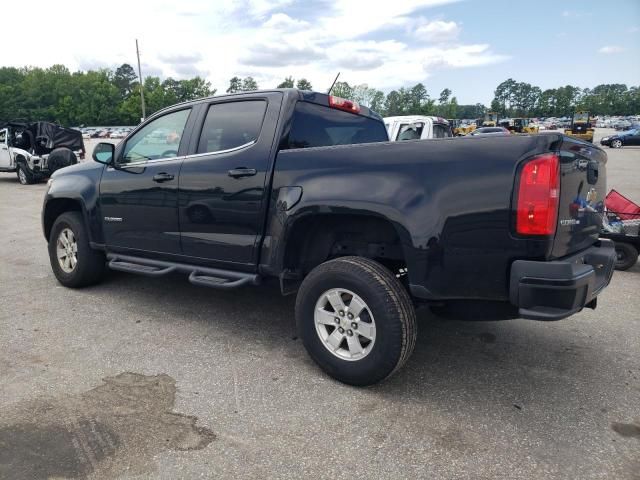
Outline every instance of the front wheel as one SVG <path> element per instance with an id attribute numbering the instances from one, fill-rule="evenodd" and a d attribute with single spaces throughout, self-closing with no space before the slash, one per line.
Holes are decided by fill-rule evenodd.
<path id="1" fill-rule="evenodd" d="M 614 148 L 621 148 L 622 146 L 622 141 L 618 139 L 616 139 L 611 142 L 611 147 Z"/>
<path id="2" fill-rule="evenodd" d="M 315 268 L 302 282 L 296 301 L 296 319 L 299 333 L 309 354 L 322 369 L 337 380 L 351 385 L 364 386 L 376 383 L 390 376 L 404 364 L 414 349 L 417 332 L 415 311 L 407 291 L 396 277 L 387 269 L 373 260 L 357 257 L 342 257 L 324 263 Z"/>
<path id="3" fill-rule="evenodd" d="M 20 163 L 17 169 L 17 176 L 20 184 L 24 185 L 28 185 L 33 184 L 35 180 L 33 175 L 24 164 Z"/>
<path id="4" fill-rule="evenodd" d="M 615 247 L 617 258 L 616 257 L 615 269 L 620 270 L 627 270 L 633 266 L 637 263 L 639 253 L 635 246 L 628 243 L 620 242 L 615 242 Z"/>
<path id="5" fill-rule="evenodd" d="M 79 212 L 73 211 L 64 213 L 58 217 L 54 223 L 50 234 L 48 248 L 52 270 L 57 279 L 62 285 L 73 288 L 79 288 L 97 283 L 102 280 L 105 270 L 105 257 L 103 253 L 91 248 L 82 216 Z"/>

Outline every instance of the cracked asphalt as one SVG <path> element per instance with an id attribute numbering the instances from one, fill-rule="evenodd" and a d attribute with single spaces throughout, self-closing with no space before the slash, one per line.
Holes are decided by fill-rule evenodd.
<path id="1" fill-rule="evenodd" d="M 560 322 L 543 323 L 522 320 L 487 322 L 444 321 L 422 308 L 419 313 L 419 337 L 414 355 L 399 373 L 380 385 L 364 389 L 345 386 L 324 375 L 307 356 L 294 331 L 293 297 L 280 298 L 276 287 L 251 288 L 227 292 L 192 286 L 183 275 L 154 279 L 111 271 L 103 284 L 82 290 L 65 289 L 54 280 L 40 226 L 40 211 L 45 185 L 20 186 L 14 174 L 0 174 L 0 465 L 0 478 L 272 478 L 585 479 L 640 479 L 640 264 L 625 272 L 616 272 L 595 311 L 587 310 Z M 609 150 L 608 185 L 640 202 L 640 147 Z"/>

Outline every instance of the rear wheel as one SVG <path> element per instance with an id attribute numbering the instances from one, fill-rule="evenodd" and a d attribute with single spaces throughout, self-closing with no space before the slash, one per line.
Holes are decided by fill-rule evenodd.
<path id="1" fill-rule="evenodd" d="M 342 257 L 319 265 L 304 280 L 299 290 L 296 305 L 296 317 L 298 330 L 309 354 L 322 369 L 334 378 L 345 383 L 358 386 L 370 385 L 385 379 L 399 369 L 409 357 L 415 345 L 417 332 L 415 312 L 409 295 L 398 279 L 387 269 L 373 260 L 357 257 Z"/>
<path id="2" fill-rule="evenodd" d="M 634 266 L 638 259 L 639 253 L 635 246 L 627 243 L 615 242 L 615 248 L 617 256 L 615 267 L 618 270 L 626 270 Z"/>
<path id="3" fill-rule="evenodd" d="M 622 145 L 622 141 L 619 139 L 614 139 L 611 143 L 611 147 L 614 148 L 621 148 L 623 144 Z"/>
<path id="4" fill-rule="evenodd" d="M 79 212 L 74 211 L 64 213 L 57 218 L 50 233 L 48 249 L 53 273 L 61 284 L 68 287 L 77 288 L 95 284 L 103 279 L 105 268 L 105 257 L 102 252 L 91 248 L 82 216 Z"/>
<path id="5" fill-rule="evenodd" d="M 19 163 L 17 169 L 17 176 L 20 184 L 25 185 L 29 185 L 34 183 L 35 179 L 33 175 L 23 163 Z"/>

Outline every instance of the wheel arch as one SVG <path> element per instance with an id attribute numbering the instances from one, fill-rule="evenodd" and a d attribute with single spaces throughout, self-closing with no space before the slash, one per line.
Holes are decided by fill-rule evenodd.
<path id="1" fill-rule="evenodd" d="M 390 268 L 407 266 L 407 252 L 404 247 L 408 234 L 404 228 L 385 217 L 373 212 L 359 211 L 340 213 L 312 213 L 297 218 L 288 227 L 281 257 L 282 270 L 296 271 L 304 276 L 319 264 L 331 259 L 346 256 L 357 256 L 373 259 Z"/>
<path id="2" fill-rule="evenodd" d="M 80 200 L 68 198 L 53 198 L 46 202 L 42 215 L 42 219 L 44 235 L 47 241 L 49 241 L 52 228 L 57 218 L 64 213 L 70 211 L 76 211 L 80 212 L 85 220 L 86 221 L 82 204 Z"/>

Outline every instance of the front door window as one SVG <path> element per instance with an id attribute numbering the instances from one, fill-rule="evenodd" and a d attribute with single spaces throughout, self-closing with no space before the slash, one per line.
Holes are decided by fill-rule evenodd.
<path id="1" fill-rule="evenodd" d="M 167 114 L 152 121 L 135 133 L 126 143 L 120 163 L 123 164 L 129 164 L 174 157 L 178 156 L 179 147 L 182 139 L 185 127 L 190 111 L 190 109 L 185 109 Z"/>

